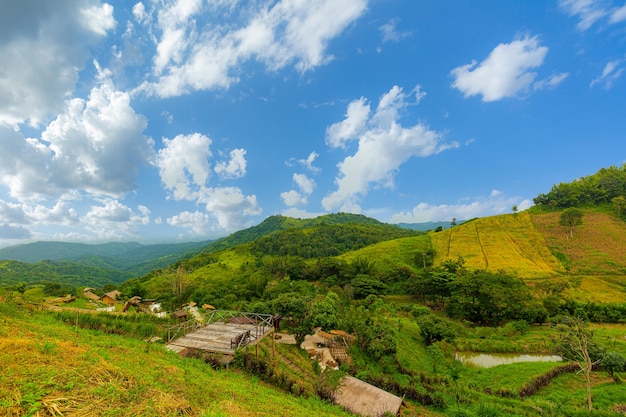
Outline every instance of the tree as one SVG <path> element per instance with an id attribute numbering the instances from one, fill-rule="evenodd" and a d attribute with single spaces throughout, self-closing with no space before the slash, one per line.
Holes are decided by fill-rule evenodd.
<path id="1" fill-rule="evenodd" d="M 455 226 L 457 224 L 457 220 L 456 218 L 452 218 L 451 221 L 451 226 Z"/>
<path id="2" fill-rule="evenodd" d="M 353 289 L 353 294 L 355 299 L 363 299 L 370 295 L 379 295 L 384 294 L 387 287 L 385 284 L 378 279 L 365 274 L 359 274 L 351 280 L 351 285 Z"/>
<path id="3" fill-rule="evenodd" d="M 622 210 L 626 207 L 626 197 L 623 196 L 619 196 L 615 197 L 611 200 L 614 208 L 616 209 L 618 218 L 621 218 L 622 214 Z"/>
<path id="4" fill-rule="evenodd" d="M 602 368 L 607 371 L 613 380 L 617 383 L 621 383 L 622 381 L 618 376 L 617 372 L 622 372 L 626 370 L 626 358 L 617 352 L 608 352 L 603 355 L 602 362 Z"/>
<path id="5" fill-rule="evenodd" d="M 583 212 L 576 208 L 568 208 L 561 213 L 559 220 L 559 224 L 563 226 L 569 227 L 570 233 L 570 237 L 573 237 L 573 227 L 575 226 L 582 225 Z"/>
<path id="6" fill-rule="evenodd" d="M 518 207 L 517 205 L 513 205 L 512 208 L 513 213 L 516 214 L 518 211 Z"/>
<path id="7" fill-rule="evenodd" d="M 564 316 L 560 318 L 560 324 L 559 329 L 561 333 L 559 342 L 559 352 L 564 358 L 575 362 L 580 368 L 585 378 L 587 395 L 587 402 L 589 411 L 593 408 L 591 392 L 591 373 L 594 365 L 600 362 L 600 360 L 593 360 L 592 355 L 596 348 L 593 340 L 593 332 L 589 330 L 585 321 L 577 317 Z"/>

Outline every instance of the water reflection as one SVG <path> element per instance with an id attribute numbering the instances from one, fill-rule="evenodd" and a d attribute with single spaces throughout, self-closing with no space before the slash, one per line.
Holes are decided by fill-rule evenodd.
<path id="1" fill-rule="evenodd" d="M 527 354 L 505 353 L 488 353 L 466 352 L 457 352 L 455 357 L 464 364 L 472 365 L 483 368 L 488 368 L 500 365 L 525 362 L 557 362 L 562 361 L 562 357 L 557 355 L 539 354 Z"/>

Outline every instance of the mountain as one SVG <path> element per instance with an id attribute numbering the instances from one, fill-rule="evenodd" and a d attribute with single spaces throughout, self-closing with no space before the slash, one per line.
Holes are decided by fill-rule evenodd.
<path id="1" fill-rule="evenodd" d="M 275 232 L 291 229 L 305 229 L 315 226 L 339 224 L 384 225 L 386 224 L 375 219 L 367 217 L 363 215 L 344 213 L 336 213 L 309 219 L 297 219 L 280 215 L 270 216 L 258 225 L 234 233 L 207 246 L 203 251 L 207 253 L 232 248 L 236 246 L 251 242 Z M 391 224 L 386 226 L 394 227 Z"/>
<path id="2" fill-rule="evenodd" d="M 212 241 L 169 244 L 161 244 L 145 245 L 135 242 L 116 242 L 94 245 L 90 244 L 44 241 L 26 244 L 13 246 L 0 249 L 0 260 L 12 260 L 27 263 L 36 263 L 42 261 L 67 261 L 83 265 L 97 267 L 107 270 L 120 271 L 126 273 L 122 275 L 142 275 L 150 271 L 176 262 L 197 253 Z"/>
<path id="3" fill-rule="evenodd" d="M 28 284 L 40 284 L 52 282 L 58 283 L 65 287 L 83 287 L 87 286 L 100 288 L 108 284 L 119 284 L 133 277 L 133 274 L 126 272 L 75 263 L 67 261 L 41 261 L 34 263 L 30 263 L 8 260 L 0 261 L 0 286 L 5 285 L 13 285 L 20 282 Z"/>

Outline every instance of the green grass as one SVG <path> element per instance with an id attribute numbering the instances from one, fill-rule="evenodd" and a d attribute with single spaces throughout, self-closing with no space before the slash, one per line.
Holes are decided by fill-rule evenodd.
<path id="1" fill-rule="evenodd" d="M 57 321 L 51 314 L 18 309 L 0 302 L 0 309 L 3 319 L 0 331 L 0 366 L 3 371 L 0 378 L 0 415 L 16 416 L 52 414 L 56 408 L 67 415 L 78 416 L 98 415 L 103 416 L 234 416 L 238 415 L 277 416 L 348 415 L 339 409 L 316 399 L 292 396 L 238 371 L 216 371 L 202 361 L 180 357 L 156 345 L 149 346 L 141 340 L 68 326 Z"/>

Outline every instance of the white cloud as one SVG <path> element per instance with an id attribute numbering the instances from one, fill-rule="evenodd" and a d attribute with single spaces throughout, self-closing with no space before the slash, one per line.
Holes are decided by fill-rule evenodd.
<path id="1" fill-rule="evenodd" d="M 133 15 L 138 23 L 142 23 L 148 19 L 149 17 L 147 13 L 144 5 L 142 2 L 138 2 L 133 6 L 132 11 Z"/>
<path id="2" fill-rule="evenodd" d="M 310 195 L 313 191 L 316 185 L 314 180 L 303 174 L 294 174 L 293 178 L 294 182 L 305 195 Z"/>
<path id="3" fill-rule="evenodd" d="M 153 72 L 156 78 L 153 82 L 145 82 L 139 90 L 165 97 L 182 95 L 192 91 L 227 87 L 238 80 L 237 66 L 253 58 L 271 70 L 279 70 L 292 63 L 298 71 L 303 72 L 324 64 L 333 57 L 326 55 L 327 44 L 365 11 L 367 0 L 317 0 L 305 2 L 300 0 L 282 0 L 275 3 L 265 1 L 238 7 L 239 17 L 236 23 L 226 23 L 218 18 L 225 16 L 232 17 L 234 4 L 217 3 L 206 6 L 212 8 L 210 13 L 201 14 L 203 8 L 201 0 L 180 0 L 169 4 L 159 12 L 156 24 L 152 31 L 161 35 L 157 41 Z M 217 21 L 199 22 L 208 15 Z M 136 15 L 144 16 L 139 8 Z"/>
<path id="4" fill-rule="evenodd" d="M 28 214 L 34 224 L 39 224 L 44 225 L 51 224 L 68 226 L 77 224 L 79 221 L 79 217 L 77 211 L 72 207 L 63 201 L 57 201 L 53 207 L 51 208 L 38 204 L 31 208 L 28 208 Z"/>
<path id="5" fill-rule="evenodd" d="M 166 219 L 167 223 L 172 226 L 187 229 L 194 235 L 207 235 L 211 230 L 211 220 L 208 214 L 197 211 L 193 212 L 186 211 Z"/>
<path id="6" fill-rule="evenodd" d="M 475 197 L 466 199 L 468 202 L 461 202 L 451 205 L 446 204 L 438 205 L 434 205 L 423 202 L 414 207 L 411 211 L 398 213 L 391 216 L 390 223 L 419 223 L 430 222 L 449 221 L 453 218 L 460 220 L 466 220 L 478 217 L 483 217 L 512 212 L 512 208 L 515 204 L 521 212 L 532 206 L 532 201 L 515 197 L 509 197 L 497 190 L 493 190 L 489 196 Z"/>
<path id="7" fill-rule="evenodd" d="M 116 24 L 113 14 L 113 6 L 105 2 L 102 6 L 95 5 L 81 9 L 81 22 L 90 30 L 100 36 L 105 36 L 108 31 L 114 29 Z"/>
<path id="8" fill-rule="evenodd" d="M 411 32 L 406 31 L 404 32 L 398 32 L 397 27 L 398 19 L 393 19 L 387 23 L 383 25 L 379 28 L 382 35 L 382 39 L 383 43 L 390 42 L 398 42 L 407 37 L 411 35 Z"/>
<path id="9" fill-rule="evenodd" d="M 307 204 L 307 197 L 303 195 L 299 192 L 293 189 L 286 192 L 281 193 L 280 196 L 284 204 L 289 207 L 302 206 Z"/>
<path id="10" fill-rule="evenodd" d="M 197 191 L 206 185 L 210 176 L 210 168 L 209 159 L 212 155 L 210 148 L 211 142 L 210 138 L 199 133 L 194 133 L 190 135 L 179 135 L 172 139 L 163 138 L 164 147 L 158 151 L 156 164 L 159 168 L 161 179 L 166 188 L 172 192 L 175 200 L 192 200 L 198 197 Z"/>
<path id="11" fill-rule="evenodd" d="M 116 200 L 108 199 L 101 202 L 101 206 L 92 206 L 83 219 L 86 228 L 97 235 L 102 238 L 109 238 L 118 237 L 124 235 L 133 235 L 137 233 L 139 225 L 147 225 L 150 221 L 150 212 L 145 206 L 138 206 L 139 213 L 135 213 L 132 209 Z"/>
<path id="12" fill-rule="evenodd" d="M 609 21 L 611 24 L 618 23 L 624 21 L 626 21 L 626 4 L 623 5 L 623 6 L 612 11 Z"/>
<path id="13" fill-rule="evenodd" d="M 358 100 L 354 100 L 349 104 L 343 121 L 332 125 L 327 129 L 326 140 L 327 144 L 334 148 L 345 147 L 347 141 L 352 140 L 359 136 L 366 126 L 369 119 L 370 107 L 366 99 L 363 97 Z"/>
<path id="14" fill-rule="evenodd" d="M 548 51 L 547 47 L 540 45 L 539 40 L 536 36 L 516 40 L 508 44 L 499 44 L 489 55 L 486 59 L 479 64 L 475 61 L 469 64 L 457 67 L 450 72 L 455 79 L 452 85 L 463 93 L 465 97 L 481 95 L 484 102 L 496 101 L 508 97 L 515 97 L 529 89 L 535 80 L 537 74 L 531 70 L 542 65 Z"/>
<path id="15" fill-rule="evenodd" d="M 152 141 L 142 133 L 146 126 L 146 118 L 135 113 L 131 106 L 128 94 L 115 90 L 109 81 L 104 80 L 101 84 L 93 88 L 87 100 L 77 98 L 67 101 L 64 111 L 47 126 L 40 139 L 23 137 L 20 133 L 0 126 L 0 135 L 4 139 L 0 143 L 0 180 L 9 190 L 11 196 L 21 201 L 27 201 L 50 197 L 56 197 L 80 191 L 95 195 L 119 196 L 133 189 L 140 167 L 147 164 L 152 155 Z"/>
<path id="16" fill-rule="evenodd" d="M 591 81 L 590 88 L 597 84 L 604 84 L 604 86 L 607 90 L 613 87 L 615 81 L 619 79 L 623 75 L 624 68 L 619 66 L 624 62 L 620 60 L 616 60 L 607 63 L 604 68 L 602 74 L 595 79 Z"/>
<path id="17" fill-rule="evenodd" d="M 339 173 L 335 180 L 338 187 L 336 191 L 329 194 L 322 200 L 323 207 L 329 211 L 339 208 L 342 211 L 359 212 L 358 199 L 368 193 L 372 184 L 392 188 L 394 175 L 401 165 L 412 157 L 427 157 L 460 146 L 456 143 L 444 143 L 442 134 L 429 129 L 426 125 L 421 123 L 408 127 L 403 127 L 400 123 L 400 112 L 410 105 L 407 101 L 409 94 L 404 93 L 400 87 L 394 86 L 390 91 L 382 96 L 375 111 L 364 120 L 362 108 L 370 108 L 363 98 L 349 104 L 348 109 L 360 109 L 356 111 L 348 111 L 345 120 L 327 128 L 326 143 L 334 148 L 342 147 L 350 140 L 358 140 L 358 148 L 355 154 L 347 157 L 338 164 Z M 424 96 L 418 86 L 410 93 L 415 95 L 416 103 Z M 357 120 L 348 120 L 353 117 Z"/>
<path id="18" fill-rule="evenodd" d="M 559 85 L 559 84 L 569 77 L 569 73 L 559 73 L 551 76 L 546 79 L 537 81 L 538 82 L 533 83 L 533 90 L 552 89 Z"/>
<path id="19" fill-rule="evenodd" d="M 220 228 L 227 231 L 234 231 L 249 226 L 249 217 L 261 214 L 261 210 L 258 206 L 255 195 L 245 196 L 239 188 L 235 187 L 222 187 L 220 188 L 204 188 L 197 202 L 204 204 L 208 213 L 215 217 Z"/>
<path id="20" fill-rule="evenodd" d="M 211 227 L 215 230 L 233 231 L 249 225 L 249 217 L 260 214 L 261 210 L 258 206 L 255 195 L 245 196 L 239 187 L 210 187 L 209 183 L 211 171 L 209 159 L 213 155 L 210 149 L 211 139 L 203 134 L 195 133 L 190 135 L 179 135 L 172 139 L 163 138 L 164 147 L 157 153 L 156 164 L 159 168 L 161 179 L 166 189 L 173 193 L 173 198 L 177 200 L 186 200 L 205 205 L 206 214 L 212 222 Z M 237 149 L 230 152 L 230 162 L 217 164 L 215 171 L 223 178 L 238 178 L 244 175 L 246 167 L 245 157 L 245 150 Z M 182 225 L 181 217 L 167 222 L 173 225 L 174 221 Z M 189 219 L 189 214 L 184 217 Z"/>
<path id="21" fill-rule="evenodd" d="M 38 125 L 47 120 L 49 116 L 61 110 L 65 99 L 71 94 L 78 79 L 78 71 L 83 68 L 88 55 L 89 46 L 99 43 L 107 32 L 113 28 L 115 23 L 112 16 L 112 6 L 93 0 L 78 3 L 71 0 L 56 0 L 52 2 L 42 2 L 36 0 L 0 1 L 0 75 L 0 123 L 15 125 L 27 122 L 33 125 Z"/>
<path id="22" fill-rule="evenodd" d="M 316 160 L 319 156 L 319 154 L 313 151 L 309 155 L 306 159 L 301 160 L 297 161 L 302 165 L 308 170 L 312 172 L 319 172 L 321 168 L 314 166 L 315 159 Z"/>
<path id="23" fill-rule="evenodd" d="M 293 181 L 299 189 L 299 191 L 293 189 L 287 192 L 284 192 L 280 194 L 284 204 L 290 207 L 306 205 L 309 197 L 315 189 L 316 185 L 315 181 L 303 174 L 293 174 Z"/>
<path id="24" fill-rule="evenodd" d="M 577 16 L 580 20 L 576 28 L 582 31 L 589 29 L 595 22 L 604 17 L 607 13 L 602 4 L 602 2 L 595 0 L 560 0 L 559 5 L 569 16 Z"/>
<path id="25" fill-rule="evenodd" d="M 25 225 L 30 223 L 30 221 L 27 217 L 22 204 L 13 203 L 1 200 L 0 201 L 0 224 L 7 224 L 17 225 L 15 224 Z"/>
<path id="26" fill-rule="evenodd" d="M 239 178 L 245 176 L 246 172 L 247 162 L 245 158 L 246 150 L 242 149 L 235 149 L 230 152 L 230 160 L 227 162 L 219 162 L 216 164 L 215 171 L 222 178 L 230 178 L 228 179 Z"/>

